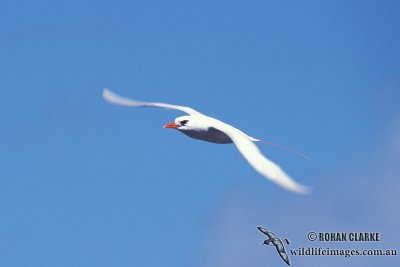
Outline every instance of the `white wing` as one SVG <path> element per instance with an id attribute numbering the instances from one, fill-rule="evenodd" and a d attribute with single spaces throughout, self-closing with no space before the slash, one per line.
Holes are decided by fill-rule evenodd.
<path id="1" fill-rule="evenodd" d="M 249 137 L 239 130 L 231 126 L 224 123 L 218 123 L 217 129 L 222 131 L 230 137 L 240 152 L 253 168 L 257 171 L 262 175 L 267 178 L 281 186 L 291 191 L 305 194 L 309 192 L 309 188 L 296 182 L 287 174 L 276 164 L 261 154 L 260 150 L 257 147 L 249 138 Z"/>
<path id="2" fill-rule="evenodd" d="M 120 96 L 106 88 L 104 88 L 103 93 L 103 98 L 110 103 L 117 105 L 132 107 L 148 107 L 161 108 L 177 110 L 181 111 L 190 115 L 197 115 L 201 114 L 201 113 L 191 108 L 187 107 L 169 104 L 164 103 L 148 102 L 144 102 L 132 99 L 127 98 Z"/>

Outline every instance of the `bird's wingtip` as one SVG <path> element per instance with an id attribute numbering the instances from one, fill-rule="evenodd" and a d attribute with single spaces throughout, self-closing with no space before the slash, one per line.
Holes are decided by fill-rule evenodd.
<path id="1" fill-rule="evenodd" d="M 297 193 L 307 195 L 311 194 L 312 188 L 307 186 L 301 185 L 300 185 L 296 186 L 296 187 L 292 189 L 292 191 Z"/>
<path id="2" fill-rule="evenodd" d="M 113 92 L 109 89 L 105 87 L 103 90 L 102 96 L 104 100 L 112 104 L 117 105 L 127 106 L 131 106 L 133 104 L 129 103 L 133 100 L 126 99 L 120 96 Z"/>
<path id="3" fill-rule="evenodd" d="M 102 94 L 103 98 L 104 98 L 108 97 L 106 96 L 112 94 L 111 90 L 107 89 L 109 88 L 104 87 L 103 90 Z"/>
<path id="4" fill-rule="evenodd" d="M 107 99 L 107 95 L 109 95 L 110 91 L 108 88 L 104 87 L 102 93 L 102 97 L 105 99 Z"/>

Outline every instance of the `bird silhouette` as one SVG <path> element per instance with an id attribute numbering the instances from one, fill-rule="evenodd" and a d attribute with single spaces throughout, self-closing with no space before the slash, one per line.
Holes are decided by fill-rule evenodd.
<path id="1" fill-rule="evenodd" d="M 290 261 L 288 256 L 285 250 L 285 248 L 282 241 L 273 233 L 262 227 L 257 227 L 261 232 L 268 236 L 268 239 L 263 242 L 263 244 L 268 245 L 274 245 L 280 257 L 290 266 Z M 287 239 L 285 239 L 285 241 L 288 245 L 289 244 L 289 240 Z"/>

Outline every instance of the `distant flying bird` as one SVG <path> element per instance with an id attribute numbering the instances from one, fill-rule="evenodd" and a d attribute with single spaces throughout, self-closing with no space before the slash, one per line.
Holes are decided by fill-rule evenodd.
<path id="1" fill-rule="evenodd" d="M 182 111 L 189 115 L 176 118 L 174 122 L 170 122 L 163 127 L 168 128 L 175 129 L 192 138 L 219 144 L 225 144 L 234 143 L 239 151 L 252 167 L 263 176 L 267 178 L 288 190 L 299 193 L 306 193 L 309 191 L 308 187 L 301 185 L 295 181 L 289 176 L 276 164 L 262 155 L 259 150 L 253 142 L 262 141 L 246 134 L 240 130 L 232 126 L 214 118 L 205 115 L 189 107 L 175 105 L 163 103 L 149 102 L 144 102 L 122 97 L 105 88 L 103 91 L 103 96 L 105 100 L 113 104 L 131 107 L 147 107 L 162 108 Z"/>
<path id="2" fill-rule="evenodd" d="M 290 266 L 290 261 L 288 256 L 286 253 L 285 248 L 281 240 L 273 233 L 262 227 L 257 227 L 261 232 L 268 236 L 268 239 L 263 242 L 263 244 L 268 245 L 274 245 L 280 257 Z M 285 239 L 285 241 L 288 245 L 289 244 L 289 240 L 287 239 Z"/>

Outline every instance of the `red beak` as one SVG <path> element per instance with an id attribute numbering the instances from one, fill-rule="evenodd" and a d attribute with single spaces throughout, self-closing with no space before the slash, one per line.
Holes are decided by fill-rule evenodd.
<path id="1" fill-rule="evenodd" d="M 174 122 L 171 122 L 162 127 L 165 128 L 175 128 L 175 129 L 181 126 L 179 125 Z"/>

